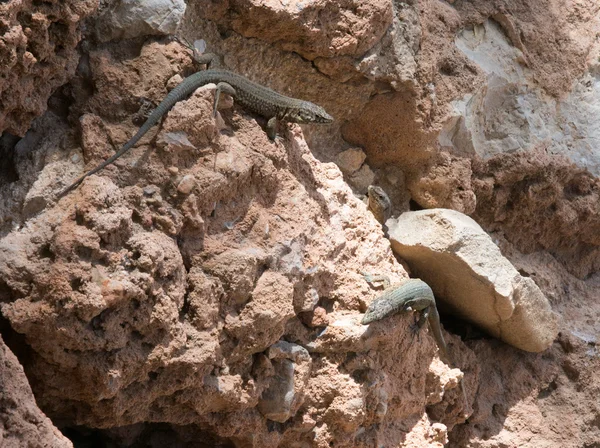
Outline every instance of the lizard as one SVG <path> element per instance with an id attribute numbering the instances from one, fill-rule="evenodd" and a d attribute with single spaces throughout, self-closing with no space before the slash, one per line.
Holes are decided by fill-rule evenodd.
<path id="1" fill-rule="evenodd" d="M 448 350 L 441 328 L 440 318 L 438 313 L 434 294 L 430 286 L 420 279 L 410 279 L 403 284 L 390 286 L 390 282 L 388 276 L 374 276 L 367 274 L 363 274 L 366 281 L 372 284 L 378 282 L 383 284 L 384 290 L 369 306 L 360 323 L 366 325 L 383 319 L 398 312 L 415 311 L 421 313 L 416 323 L 416 331 L 420 330 L 427 321 L 437 345 L 443 361 L 453 368 L 455 364 Z M 388 196 L 382 188 L 370 185 L 368 189 L 368 207 L 380 223 L 384 224 L 391 212 L 391 202 Z M 465 388 L 461 379 L 460 386 L 464 398 L 465 406 L 468 406 Z"/>
<path id="2" fill-rule="evenodd" d="M 378 222 L 382 225 L 385 234 L 387 237 L 387 227 L 384 223 L 391 217 L 392 206 L 391 202 L 386 192 L 380 187 L 372 185 L 369 185 L 367 199 L 367 207 L 372 213 Z"/>
<path id="3" fill-rule="evenodd" d="M 153 111 L 139 129 L 136 134 L 115 153 L 104 162 L 82 175 L 58 196 L 61 197 L 78 186 L 87 177 L 98 172 L 114 162 L 129 150 L 178 102 L 190 96 L 197 88 L 210 83 L 217 83 L 212 116 L 216 116 L 220 93 L 224 92 L 231 95 L 243 106 L 258 114 L 268 118 L 267 127 L 267 134 L 271 140 L 275 140 L 278 121 L 285 122 L 321 124 L 331 123 L 334 119 L 323 108 L 311 102 L 286 96 L 250 80 L 243 76 L 227 70 L 210 69 L 197 72 L 187 77 L 169 93 Z M 194 60 L 201 64 L 209 64 L 214 57 L 211 53 L 197 57 L 194 50 Z"/>
<path id="4" fill-rule="evenodd" d="M 453 368 L 455 364 L 450 354 L 442 332 L 439 314 L 437 310 L 434 294 L 430 286 L 420 279 L 411 279 L 400 285 L 390 285 L 389 278 L 385 276 L 374 276 L 363 274 L 368 283 L 382 282 L 384 290 L 369 306 L 360 323 L 364 325 L 381 320 L 398 312 L 415 311 L 421 313 L 416 323 L 416 332 L 427 322 L 432 332 L 443 361 Z M 466 406 L 468 406 L 467 396 L 462 379 L 459 386 Z"/>
<path id="5" fill-rule="evenodd" d="M 369 306 L 361 322 L 364 325 L 383 319 L 397 312 L 410 311 L 420 311 L 420 316 L 416 323 L 419 330 L 428 321 L 437 344 L 444 361 L 449 362 L 450 358 L 445 340 L 441 331 L 440 321 L 433 292 L 429 285 L 420 279 L 411 279 L 400 285 L 391 286 L 388 276 L 375 276 L 364 274 L 365 280 L 369 283 L 383 282 L 384 291 Z"/>
<path id="6" fill-rule="evenodd" d="M 377 221 L 384 225 L 387 220 L 390 216 L 392 207 L 391 202 L 386 192 L 381 187 L 370 185 L 368 188 L 368 192 L 367 207 L 373 214 Z"/>

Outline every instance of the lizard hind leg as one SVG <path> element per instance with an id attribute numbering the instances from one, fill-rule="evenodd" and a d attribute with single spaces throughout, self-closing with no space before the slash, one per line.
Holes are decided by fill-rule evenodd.
<path id="1" fill-rule="evenodd" d="M 412 339 L 414 340 L 415 336 L 420 343 L 420 331 L 427 321 L 429 313 L 429 308 L 425 308 L 425 309 L 418 311 L 418 317 L 415 315 L 414 321 L 410 328 L 412 335 Z"/>
<path id="2" fill-rule="evenodd" d="M 382 285 L 383 289 L 386 289 L 390 287 L 391 283 L 389 277 L 386 275 L 374 275 L 363 272 L 361 272 L 362 275 L 366 282 L 373 285 L 377 283 Z"/>
<path id="3" fill-rule="evenodd" d="M 225 82 L 218 82 L 214 100 L 213 111 L 213 117 L 216 117 L 217 109 L 220 96 L 221 92 L 226 93 L 234 97 L 236 96 L 236 91 L 234 87 L 229 84 Z"/>
<path id="4" fill-rule="evenodd" d="M 418 313 L 418 318 L 415 313 L 415 319 L 413 323 L 410 327 L 412 335 L 413 341 L 416 335 L 418 341 L 420 341 L 420 332 L 421 328 L 425 325 L 428 320 L 429 315 L 430 311 L 430 303 L 428 299 L 424 298 L 417 297 L 412 299 L 405 302 L 403 307 L 403 311 L 413 311 Z"/>

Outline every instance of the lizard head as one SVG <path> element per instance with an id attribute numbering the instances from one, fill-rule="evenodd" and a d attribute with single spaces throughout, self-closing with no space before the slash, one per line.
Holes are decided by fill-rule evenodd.
<path id="1" fill-rule="evenodd" d="M 378 186 L 370 185 L 368 188 L 368 203 L 367 201 L 368 208 L 380 222 L 383 225 L 388 218 L 391 212 L 392 205 L 388 195 L 382 188 Z"/>
<path id="2" fill-rule="evenodd" d="M 289 120 L 299 123 L 326 124 L 333 122 L 333 117 L 326 112 L 322 107 L 308 101 L 301 101 L 298 107 L 291 111 L 290 110 Z"/>

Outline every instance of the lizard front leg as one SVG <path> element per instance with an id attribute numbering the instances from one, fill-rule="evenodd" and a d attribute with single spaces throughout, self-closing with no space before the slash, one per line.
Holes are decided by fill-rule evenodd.
<path id="1" fill-rule="evenodd" d="M 374 275 L 363 272 L 361 272 L 362 275 L 366 282 L 373 285 L 376 283 L 381 283 L 384 290 L 390 287 L 391 283 L 389 277 L 386 275 Z"/>
<path id="2" fill-rule="evenodd" d="M 431 299 L 424 297 L 416 297 L 416 298 L 408 300 L 405 303 L 402 310 L 405 311 L 414 311 L 418 313 L 418 317 L 415 316 L 415 321 L 410 327 L 412 334 L 413 340 L 415 336 L 420 340 L 420 331 L 427 321 L 430 312 L 431 304 Z"/>
<path id="3" fill-rule="evenodd" d="M 228 83 L 224 82 L 218 82 L 214 100 L 213 111 L 213 117 L 216 117 L 217 110 L 218 104 L 220 97 L 221 92 L 226 93 L 234 97 L 236 96 L 236 92 L 235 88 Z"/>
<path id="4" fill-rule="evenodd" d="M 268 120 L 266 127 L 266 133 L 270 140 L 275 140 L 276 136 L 277 128 L 278 124 L 278 120 L 276 116 L 274 116 Z"/>

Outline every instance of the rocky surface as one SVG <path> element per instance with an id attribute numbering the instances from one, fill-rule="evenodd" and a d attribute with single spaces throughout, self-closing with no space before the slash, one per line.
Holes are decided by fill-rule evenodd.
<path id="1" fill-rule="evenodd" d="M 404 437 L 407 427 L 385 434 L 378 429 L 382 421 L 423 414 L 426 397 L 430 406 L 450 408 L 440 438 L 459 420 L 463 401 L 456 388 L 458 371 L 446 376 L 447 365 L 428 383 L 416 370 L 428 369 L 437 348 L 427 337 L 420 345 L 405 337 L 407 317 L 396 318 L 398 324 L 371 334 L 359 322 L 360 313 L 378 292 L 370 288 L 359 273 L 363 270 L 387 272 L 399 279 L 406 275 L 393 260 L 389 244 L 361 201 L 353 196 L 336 165 L 319 163 L 309 152 L 298 126 L 284 132 L 283 139 L 271 143 L 257 122 L 239 110 L 224 110 L 216 121 L 212 116 L 214 85 L 199 89 L 190 99 L 176 104 L 156 137 L 156 148 L 148 147 L 153 135 L 100 175 L 88 178 L 77 191 L 52 204 L 52 192 L 34 186 L 26 200 L 30 202 L 36 190 L 48 205 L 29 221 L 28 227 L 9 233 L 0 244 L 0 272 L 9 296 L 0 307 L 15 332 L 25 335 L 34 353 L 26 367 L 41 406 L 51 417 L 77 425 L 106 428 L 149 422 L 201 425 L 221 438 L 243 433 L 239 441 L 260 446 L 284 446 L 291 440 L 320 439 L 319 445 L 334 443 L 369 446 L 382 437 L 394 443 Z M 124 141 L 135 126 L 118 123 L 98 126 L 98 117 L 88 113 L 81 121 L 86 169 L 97 164 L 110 149 L 106 135 L 112 133 Z M 104 52 L 91 53 L 90 62 L 103 61 L 94 71 L 101 80 L 105 73 L 121 74 L 110 78 L 125 92 L 156 84 L 156 73 L 148 73 L 146 82 L 127 83 L 121 80 L 130 68 Z M 141 67 L 162 56 L 173 61 L 172 69 L 182 62 L 179 44 L 150 44 L 134 62 Z M 89 100 L 108 121 L 115 106 L 107 86 Z M 414 375 L 401 364 L 387 364 L 379 351 L 396 352 L 414 366 Z M 394 399 L 409 386 L 423 391 L 406 401 Z M 66 169 L 62 181 L 53 185 L 55 195 L 73 176 Z M 286 424 L 279 431 L 271 432 L 269 420 Z M 341 361 L 345 369 L 336 372 Z"/>
<path id="2" fill-rule="evenodd" d="M 98 16 L 94 23 L 95 36 L 101 43 L 117 39 L 129 39 L 141 36 L 154 35 L 167 35 L 176 33 L 185 12 L 186 6 L 184 0 L 147 0 L 143 2 L 135 0 L 119 0 L 102 3 Z"/>
<path id="3" fill-rule="evenodd" d="M 567 271 L 582 279 L 593 278 L 600 268 L 600 180 L 585 170 L 574 166 L 562 156 L 552 156 L 543 148 L 536 148 L 525 154 L 505 154 L 486 162 L 479 161 L 473 165 L 474 174 L 479 178 L 472 183 L 479 199 L 474 217 L 491 231 L 502 231 L 522 252 L 531 253 L 542 250 L 547 251 L 559 260 Z"/>
<path id="4" fill-rule="evenodd" d="M 0 7 L 0 51 L 10 62 L 0 78 L 1 128 L 26 138 L 1 137 L 0 191 L 0 309 L 9 326 L 2 331 L 5 336 L 23 335 L 19 356 L 41 409 L 75 442 L 98 440 L 123 446 L 142 443 L 164 446 L 206 440 L 207 446 L 454 446 L 591 447 L 600 441 L 597 404 L 600 364 L 597 348 L 600 278 L 598 187 L 595 108 L 596 102 L 598 7 L 596 0 L 363 2 L 359 1 L 269 2 L 234 0 L 223 2 L 188 2 L 181 31 L 189 40 L 205 39 L 209 50 L 222 55 L 224 66 L 285 94 L 317 102 L 337 119 L 329 127 L 292 126 L 274 143 L 265 138 L 263 120 L 228 102 L 215 121 L 210 113 L 214 87 L 207 86 L 172 110 L 160 129 L 153 129 L 132 152 L 57 203 L 55 194 L 85 170 L 105 159 L 134 133 L 147 110 L 192 69 L 188 53 L 176 43 L 143 36 L 99 44 L 96 17 L 87 18 L 80 60 L 75 55 L 78 23 L 96 7 L 95 2 L 10 2 Z M 349 190 L 333 161 L 340 162 L 346 181 L 362 194 L 373 180 L 391 195 L 395 216 L 412 208 L 451 208 L 474 217 L 530 285 L 534 281 L 561 317 L 559 338 L 543 353 L 526 353 L 487 337 L 466 323 L 444 315 L 445 335 L 458 368 L 452 370 L 437 358 L 434 340 L 426 333 L 411 339 L 412 315 L 395 316 L 373 329 L 358 325 L 362 312 L 378 292 L 367 285 L 360 272 L 387 273 L 397 282 L 408 276 L 394 259 L 378 225 Z M 54 58 L 50 30 L 66 31 L 63 59 Z M 46 59 L 30 65 L 24 37 L 40 44 Z M 456 385 L 463 374 L 469 402 L 468 422 L 461 416 L 465 405 Z M 104 9 L 136 2 L 102 1 Z M 50 93 L 68 81 L 49 101 Z"/>
<path id="5" fill-rule="evenodd" d="M 66 448 L 73 447 L 72 443 L 54 426 L 50 420 L 38 407 L 27 378 L 17 358 L 0 338 L 0 391 L 0 446 L 7 448 L 29 447 L 34 448 Z"/>
<path id="6" fill-rule="evenodd" d="M 226 0 L 196 9 L 203 17 L 245 36 L 280 45 L 284 50 L 296 52 L 308 59 L 313 60 L 318 57 L 330 58 L 336 56 L 349 56 L 360 57 L 379 42 L 393 20 L 393 4 L 386 0 L 367 1 L 363 0 L 344 0 L 336 2 L 330 2 L 322 0 L 307 2 L 294 0 L 287 2 L 266 2 L 259 0 Z"/>
<path id="7" fill-rule="evenodd" d="M 74 74 L 79 58 L 76 48 L 81 34 L 80 26 L 82 21 L 98 7 L 98 0 L 53 0 L 41 2 L 30 0 L 19 0 L 0 3 L 0 106 L 0 132 L 8 132 L 22 137 L 34 119 L 47 110 L 47 102 L 51 94 Z"/>

